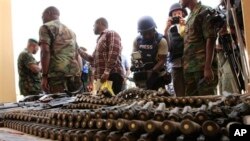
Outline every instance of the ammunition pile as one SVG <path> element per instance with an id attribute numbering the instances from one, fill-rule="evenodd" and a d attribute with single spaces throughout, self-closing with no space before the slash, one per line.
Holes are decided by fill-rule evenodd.
<path id="1" fill-rule="evenodd" d="M 243 118 L 250 114 L 250 99 L 249 95 L 210 96 L 178 97 L 170 97 L 156 91 L 146 91 L 139 89 L 130 89 L 122 92 L 117 96 L 109 98 L 99 96 L 83 95 L 79 94 L 74 102 L 60 108 L 52 109 L 45 109 L 41 111 L 34 110 L 20 111 L 5 113 L 3 119 L 5 127 L 14 129 L 26 133 L 44 138 L 55 140 L 66 141 L 116 141 L 177 141 L 191 140 L 208 141 L 225 141 L 229 140 L 229 126 L 236 124 L 243 124 Z"/>

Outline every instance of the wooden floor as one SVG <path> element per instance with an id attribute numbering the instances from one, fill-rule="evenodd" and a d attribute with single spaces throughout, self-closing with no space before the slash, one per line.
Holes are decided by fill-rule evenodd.
<path id="1" fill-rule="evenodd" d="M 50 140 L 41 138 L 27 134 L 11 129 L 7 128 L 0 128 L 0 141 L 52 141 Z"/>

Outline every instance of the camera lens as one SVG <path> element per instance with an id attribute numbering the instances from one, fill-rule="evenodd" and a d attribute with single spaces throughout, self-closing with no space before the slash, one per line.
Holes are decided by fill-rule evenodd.
<path id="1" fill-rule="evenodd" d="M 179 24 L 180 20 L 180 17 L 173 17 L 172 20 L 172 24 Z"/>

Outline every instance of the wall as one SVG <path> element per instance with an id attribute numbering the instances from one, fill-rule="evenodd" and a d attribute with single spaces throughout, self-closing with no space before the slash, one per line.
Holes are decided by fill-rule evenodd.
<path id="1" fill-rule="evenodd" d="M 16 100 L 15 86 L 14 75 L 13 54 L 12 39 L 12 35 L 11 16 L 11 0 L 0 0 L 0 49 L 0 102 L 15 102 Z"/>
<path id="2" fill-rule="evenodd" d="M 250 3 L 250 1 L 248 0 L 242 0 L 243 15 L 244 21 L 244 26 L 245 36 L 246 46 L 249 58 L 250 56 L 250 24 L 248 24 L 246 23 L 250 23 L 250 16 L 248 16 L 246 15 L 250 13 L 250 7 L 249 9 Z M 248 84 L 248 92 L 250 92 L 250 84 Z M 250 63 L 250 60 L 249 61 Z"/>
<path id="3" fill-rule="evenodd" d="M 249 23 L 250 23 L 250 16 L 248 16 L 246 15 L 250 13 L 250 7 L 249 9 L 250 3 L 250 1 L 248 0 L 242 0 L 242 6 L 244 13 L 243 11 L 244 21 L 244 25 L 246 44 L 248 47 L 247 46 L 248 55 L 250 55 L 250 45 L 249 47 L 250 43 L 250 24 L 246 24 Z"/>

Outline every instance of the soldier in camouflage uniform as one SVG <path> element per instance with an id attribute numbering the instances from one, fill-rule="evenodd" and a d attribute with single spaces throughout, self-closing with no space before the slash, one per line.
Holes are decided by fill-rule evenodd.
<path id="1" fill-rule="evenodd" d="M 52 6 L 45 9 L 43 13 L 42 18 L 44 24 L 40 28 L 39 34 L 40 40 L 41 52 L 42 76 L 42 87 L 44 91 L 51 93 L 60 93 L 66 90 L 71 91 L 75 91 L 80 89 L 82 85 L 81 78 L 80 79 L 81 73 L 81 63 L 80 58 L 77 51 L 78 45 L 77 47 L 76 36 L 74 32 L 73 32 L 67 27 L 58 20 L 60 15 L 59 10 L 55 7 Z"/>
<path id="2" fill-rule="evenodd" d="M 18 64 L 19 82 L 19 86 L 21 95 L 25 96 L 32 95 L 38 95 L 40 92 L 41 94 L 41 75 L 40 73 L 41 69 L 38 64 L 38 63 L 35 59 L 32 54 L 36 54 L 39 48 L 38 43 L 37 41 L 33 39 L 29 39 L 28 42 L 27 48 L 22 52 L 20 54 L 18 58 Z"/>
<path id="3" fill-rule="evenodd" d="M 207 95 L 216 94 L 216 88 L 218 81 L 217 64 L 217 60 L 214 53 L 215 47 L 215 43 L 217 34 L 212 25 L 207 19 L 206 15 L 201 15 L 201 13 L 209 7 L 203 5 L 195 0 L 179 0 L 183 8 L 190 8 L 191 12 L 187 20 L 186 24 L 184 40 L 184 66 L 185 88 L 185 93 L 187 96 L 194 95 Z"/>

